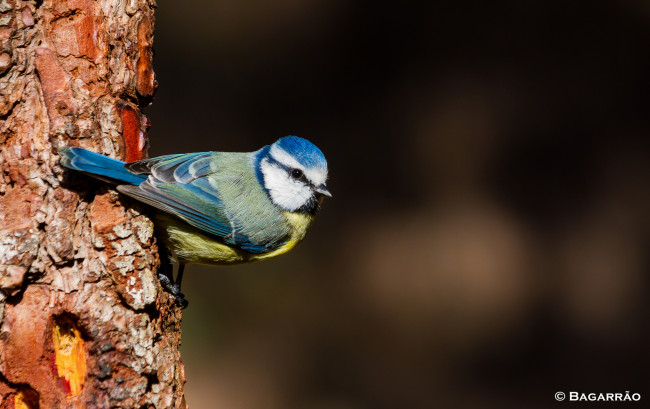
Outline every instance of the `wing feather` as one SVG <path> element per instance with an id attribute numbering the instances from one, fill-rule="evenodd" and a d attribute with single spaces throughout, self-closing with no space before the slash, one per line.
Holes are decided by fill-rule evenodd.
<path id="1" fill-rule="evenodd" d="M 283 243 L 261 244 L 255 243 L 248 237 L 240 232 L 239 228 L 229 215 L 217 189 L 211 184 L 207 176 L 211 173 L 212 152 L 194 154 L 174 155 L 136 162 L 126 165 L 130 171 L 149 174 L 147 181 L 137 186 L 118 185 L 119 191 L 161 210 L 176 216 L 206 233 L 217 237 L 227 244 L 254 253 L 265 253 L 273 250 Z"/>
<path id="2" fill-rule="evenodd" d="M 197 178 L 205 176 L 211 172 L 211 161 L 213 157 L 213 152 L 202 152 L 196 153 L 171 155 L 167 155 L 126 164 L 125 167 L 132 172 L 142 174 L 149 174 L 161 181 L 171 183 L 188 183 Z"/>

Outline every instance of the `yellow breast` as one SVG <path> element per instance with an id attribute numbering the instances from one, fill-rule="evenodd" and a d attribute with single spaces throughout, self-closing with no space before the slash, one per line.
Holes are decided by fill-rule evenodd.
<path id="1" fill-rule="evenodd" d="M 313 220 L 313 216 L 300 213 L 284 212 L 284 214 L 288 222 L 291 226 L 292 234 L 290 239 L 282 246 L 269 253 L 259 254 L 254 255 L 250 260 L 261 260 L 277 256 L 285 253 L 292 249 L 303 240 L 310 225 Z"/>
<path id="2" fill-rule="evenodd" d="M 211 237 L 175 218 L 167 215 L 159 215 L 156 221 L 158 226 L 162 226 L 164 231 L 161 237 L 167 247 L 171 250 L 176 261 L 187 264 L 196 264 L 219 265 L 245 263 L 274 257 L 286 253 L 303 240 L 310 225 L 313 220 L 313 216 L 299 213 L 285 212 L 284 214 L 292 232 L 290 239 L 282 246 L 270 252 L 262 254 L 254 254 L 231 247 Z"/>

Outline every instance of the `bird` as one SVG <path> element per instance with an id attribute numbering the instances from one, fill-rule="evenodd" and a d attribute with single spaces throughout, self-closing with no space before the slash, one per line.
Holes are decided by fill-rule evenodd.
<path id="1" fill-rule="evenodd" d="M 217 151 L 167 155 L 128 163 L 78 147 L 62 147 L 59 151 L 61 165 L 116 185 L 117 191 L 155 208 L 152 219 L 168 262 L 159 275 L 162 285 L 178 297 L 177 301 L 183 308 L 188 305 L 180 289 L 185 264 L 226 265 L 252 262 L 268 259 L 288 252 L 301 242 L 319 210 L 324 197 L 332 197 L 327 187 L 328 167 L 325 157 L 318 147 L 306 139 L 295 136 L 286 136 L 253 152 L 221 152 Z M 179 263 L 177 278 L 173 281 L 172 263 Z"/>

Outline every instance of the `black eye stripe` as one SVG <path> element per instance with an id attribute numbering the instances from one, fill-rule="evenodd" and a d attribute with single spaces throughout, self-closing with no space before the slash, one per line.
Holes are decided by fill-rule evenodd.
<path id="1" fill-rule="evenodd" d="M 291 177 L 295 180 L 302 182 L 307 185 L 311 187 L 315 186 L 311 183 L 311 181 L 307 179 L 306 175 L 301 171 L 297 169 L 294 169 L 290 171 L 290 173 Z M 298 170 L 300 172 L 300 176 L 296 177 L 293 172 L 296 171 L 294 170 Z"/>
<path id="2" fill-rule="evenodd" d="M 281 168 L 287 172 L 289 176 L 296 180 L 300 181 L 312 188 L 315 188 L 315 186 L 306 176 L 302 170 L 290 167 L 276 160 L 276 159 L 269 155 L 267 158 L 270 163 L 275 165 Z M 300 177 L 296 178 L 293 177 L 291 173 L 295 170 L 299 171 L 303 174 Z"/>

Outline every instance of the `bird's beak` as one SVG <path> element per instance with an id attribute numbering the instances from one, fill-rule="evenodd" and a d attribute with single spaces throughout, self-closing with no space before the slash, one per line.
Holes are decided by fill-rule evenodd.
<path id="1" fill-rule="evenodd" d="M 321 184 L 321 185 L 314 188 L 314 190 L 315 192 L 325 196 L 332 197 L 332 195 L 328 189 L 327 188 L 325 184 Z"/>

